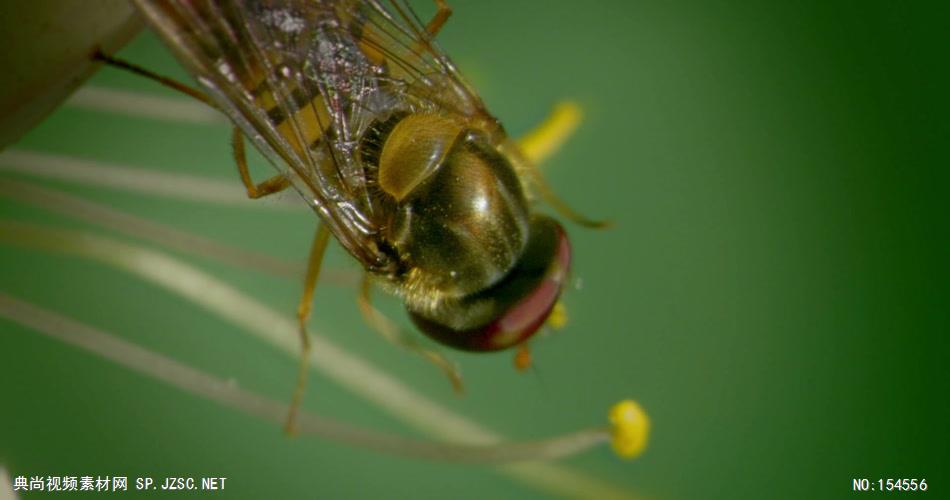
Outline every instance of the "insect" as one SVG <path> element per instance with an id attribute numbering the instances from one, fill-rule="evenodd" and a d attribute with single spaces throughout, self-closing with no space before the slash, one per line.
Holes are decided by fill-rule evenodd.
<path id="1" fill-rule="evenodd" d="M 200 85 L 200 91 L 183 89 L 224 112 L 234 124 L 234 155 L 249 197 L 256 198 L 293 186 L 322 220 L 315 237 L 298 315 L 305 354 L 309 347 L 305 326 L 324 251 L 331 234 L 366 270 L 360 306 L 382 331 L 387 328 L 369 306 L 369 287 L 372 282 L 401 298 L 413 323 L 424 333 L 443 344 L 468 351 L 493 351 L 524 345 L 549 317 L 567 280 L 572 255 L 567 234 L 557 221 L 532 209 L 531 185 L 540 185 L 543 196 L 550 194 L 530 161 L 433 39 L 452 12 L 442 0 L 436 0 L 437 12 L 425 25 L 403 0 L 133 0 L 147 20 Z M 245 135 L 279 172 L 275 177 L 256 184 L 251 180 L 244 154 Z M 589 223 L 552 197 L 555 208 L 581 223 Z M 299 400 L 307 364 L 304 354 L 293 408 Z M 451 372 L 441 357 L 418 347 L 419 351 Z M 106 58 L 111 63 L 148 73 L 125 63 Z M 526 350 L 521 349 L 520 364 L 527 363 Z"/>

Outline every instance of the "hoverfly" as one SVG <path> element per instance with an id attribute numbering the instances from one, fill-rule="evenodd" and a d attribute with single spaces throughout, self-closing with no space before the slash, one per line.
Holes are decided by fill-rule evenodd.
<path id="1" fill-rule="evenodd" d="M 314 241 L 304 295 L 299 312 L 305 350 L 308 342 L 303 328 L 325 245 L 330 234 L 358 261 L 377 284 L 402 299 L 413 323 L 424 333 L 443 344 L 468 351 L 494 351 L 524 344 L 549 317 L 566 281 L 571 259 L 570 241 L 561 225 L 552 218 L 535 212 L 528 198 L 533 166 L 433 39 L 451 12 L 442 0 L 435 0 L 439 12 L 425 25 L 404 1 L 395 0 L 133 0 L 147 20 L 201 87 L 198 97 L 224 112 L 235 125 L 235 156 L 249 196 L 257 197 L 293 186 L 323 221 Z M 279 172 L 277 176 L 256 185 L 251 181 L 244 158 L 242 135 L 247 137 Z"/>

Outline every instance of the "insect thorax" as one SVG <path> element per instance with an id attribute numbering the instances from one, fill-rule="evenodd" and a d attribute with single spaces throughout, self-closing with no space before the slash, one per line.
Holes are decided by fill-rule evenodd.
<path id="1" fill-rule="evenodd" d="M 409 308 L 421 314 L 436 315 L 446 302 L 456 301 L 490 287 L 503 278 L 520 258 L 528 238 L 529 212 L 521 184 L 510 163 L 496 148 L 488 134 L 448 115 L 432 113 L 404 113 L 376 122 L 366 133 L 360 149 L 362 162 L 376 175 L 368 175 L 377 184 L 378 204 L 386 205 L 383 237 L 404 264 L 400 275 L 388 277 Z M 471 321 L 477 321 L 478 311 L 473 311 Z"/>

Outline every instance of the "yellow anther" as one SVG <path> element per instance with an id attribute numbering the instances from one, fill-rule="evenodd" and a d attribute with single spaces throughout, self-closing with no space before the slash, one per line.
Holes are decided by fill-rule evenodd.
<path id="1" fill-rule="evenodd" d="M 547 325 L 554 329 L 561 329 L 567 324 L 568 316 L 566 308 L 562 302 L 558 300 L 553 307 L 547 319 Z"/>
<path id="2" fill-rule="evenodd" d="M 539 164 L 554 154 L 577 128 L 582 118 L 580 107 L 574 102 L 566 101 L 557 104 L 547 118 L 539 126 L 522 137 L 518 141 L 525 156 L 534 164 Z"/>
<path id="3" fill-rule="evenodd" d="M 642 453 L 646 446 L 648 439 L 650 424 L 649 418 L 640 405 L 631 400 L 624 400 L 611 407 L 609 414 L 609 419 L 612 425 L 612 445 L 616 453 L 623 458 L 633 458 Z"/>

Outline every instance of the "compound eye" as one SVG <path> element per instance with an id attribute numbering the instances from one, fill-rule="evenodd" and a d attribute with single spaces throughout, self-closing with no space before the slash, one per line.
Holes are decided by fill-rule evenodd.
<path id="1" fill-rule="evenodd" d="M 517 265 L 506 278 L 494 286 L 462 301 L 460 307 L 484 307 L 488 303 L 496 312 L 492 320 L 481 326 L 461 331 L 453 329 L 410 312 L 411 318 L 421 331 L 438 341 L 459 349 L 473 351 L 492 351 L 501 350 L 522 343 L 537 331 L 546 321 L 558 299 L 569 272 L 571 256 L 571 250 L 568 238 L 562 227 L 551 219 L 544 217 L 538 219 L 532 226 L 528 247 Z"/>
<path id="2" fill-rule="evenodd" d="M 538 283 L 537 287 L 521 300 L 505 311 L 494 321 L 486 326 L 484 333 L 486 345 L 490 350 L 502 349 L 519 344 L 535 333 L 546 321 L 559 297 L 563 284 L 567 278 L 570 262 L 570 246 L 566 234 L 558 227 L 558 236 L 557 251 L 543 279 Z"/>

